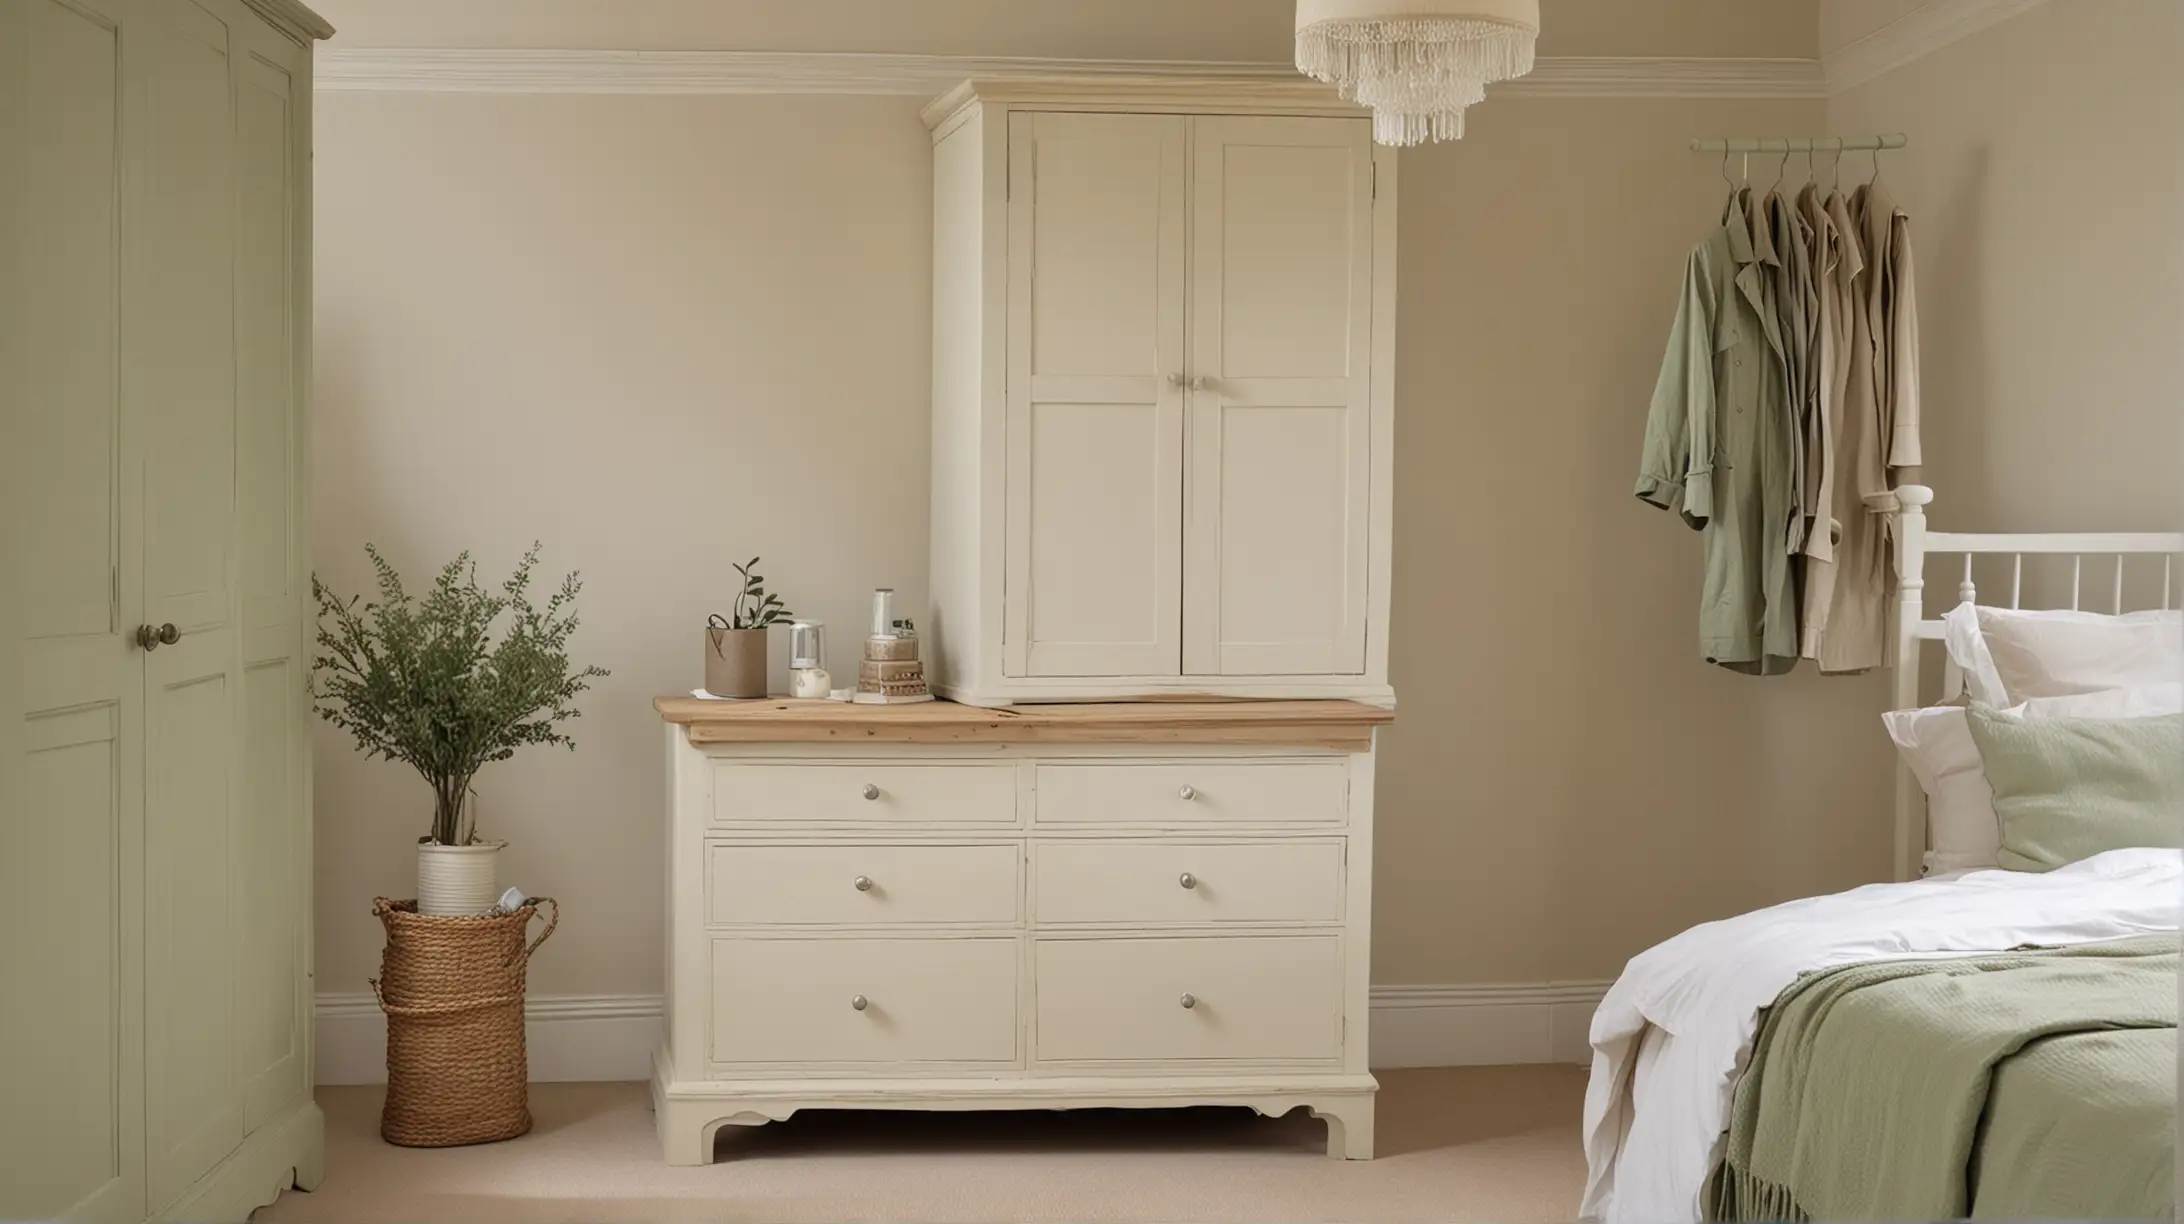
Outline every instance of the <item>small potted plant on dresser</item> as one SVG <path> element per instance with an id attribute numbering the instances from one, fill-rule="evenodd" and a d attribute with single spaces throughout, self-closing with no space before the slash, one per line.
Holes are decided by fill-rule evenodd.
<path id="1" fill-rule="evenodd" d="M 727 615 L 715 614 L 709 617 L 706 633 L 705 692 L 718 698 L 762 698 L 767 696 L 768 628 L 776 623 L 788 623 L 793 616 L 779 596 L 765 591 L 763 575 L 756 573 L 760 558 L 754 557 L 750 562 L 734 564 L 742 583 Z"/>
<path id="2" fill-rule="evenodd" d="M 442 568 L 423 597 L 406 591 L 397 572 L 374 547 L 366 546 L 379 586 L 377 601 L 343 600 L 314 575 L 313 588 L 320 612 L 315 695 L 321 716 L 349 733 L 366 754 L 412 765 L 434 791 L 431 831 L 418 842 L 417 912 L 428 915 L 482 914 L 492 909 L 499 894 L 496 858 L 506 842 L 478 838 L 472 784 L 479 769 L 528 745 L 575 746 L 560 726 L 579 715 L 573 703 L 606 669 L 572 666 L 565 646 L 578 625 L 574 605 L 581 584 L 572 572 L 540 608 L 530 597 L 531 577 L 540 550 L 535 544 L 496 592 L 480 586 L 467 551 Z"/>

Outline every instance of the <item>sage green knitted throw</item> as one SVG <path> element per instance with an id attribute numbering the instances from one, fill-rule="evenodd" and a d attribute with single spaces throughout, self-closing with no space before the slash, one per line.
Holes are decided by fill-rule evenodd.
<path id="1" fill-rule="evenodd" d="M 2178 941 L 2172 934 L 2063 949 L 2020 951 L 1943 960 L 1874 962 L 1806 975 L 1782 993 L 1763 1019 L 1749 1063 L 1736 1089 L 1726 1152 L 1705 1197 L 1708 1217 L 1721 1220 L 1892 1220 L 1978 1217 L 2173 1218 Z"/>

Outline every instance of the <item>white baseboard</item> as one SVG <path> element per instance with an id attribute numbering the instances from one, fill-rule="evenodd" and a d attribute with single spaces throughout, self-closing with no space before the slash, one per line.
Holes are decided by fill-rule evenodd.
<path id="1" fill-rule="evenodd" d="M 1590 1063 L 1588 1036 L 1592 1016 L 1610 983 L 1605 981 L 1498 984 L 1377 986 L 1371 992 L 1370 1062 L 1374 1068 L 1565 1063 Z"/>
<path id="2" fill-rule="evenodd" d="M 1375 987 L 1371 996 L 1371 1061 L 1374 1068 L 1588 1062 L 1587 1033 L 1592 1013 L 1609 984 L 1605 982 Z M 643 1080 L 650 1074 L 652 1052 L 660 1041 L 663 1001 L 658 995 L 532 997 L 526 1005 L 526 1036 L 530 1077 L 535 1082 Z M 316 1073 L 320 1084 L 377 1084 L 385 1080 L 385 1021 L 370 993 L 319 994 L 316 1006 Z"/>
<path id="3" fill-rule="evenodd" d="M 651 1056 L 660 1042 L 664 1000 L 656 995 L 533 996 L 526 1003 L 526 1044 L 530 1079 L 535 1082 L 644 1080 L 650 1074 Z M 385 1082 L 385 1019 L 371 993 L 320 994 L 316 1000 L 315 1065 L 318 1084 L 376 1084 Z"/>

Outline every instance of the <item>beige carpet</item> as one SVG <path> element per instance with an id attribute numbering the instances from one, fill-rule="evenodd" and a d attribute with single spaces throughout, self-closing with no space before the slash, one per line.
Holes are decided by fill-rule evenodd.
<path id="1" fill-rule="evenodd" d="M 547 1084 L 532 1087 L 533 1133 L 512 1142 L 457 1149 L 419 1150 L 387 1146 L 377 1137 L 378 1088 L 325 1087 L 317 1093 L 329 1125 L 328 1177 L 315 1193 L 291 1192 L 253 1217 L 265 1224 L 299 1221 L 605 1222 L 610 1221 L 1554 1221 L 1574 1219 L 1585 1173 L 1578 1132 L 1585 1073 L 1577 1067 L 1542 1066 L 1381 1072 L 1377 1160 L 1345 1163 L 1324 1156 L 1324 1125 L 1299 1112 L 1277 1120 L 1233 1110 L 940 1114 L 818 1112 L 754 1130 L 726 1127 L 711 1167 L 677 1169 L 661 1162 L 643 1084 Z"/>

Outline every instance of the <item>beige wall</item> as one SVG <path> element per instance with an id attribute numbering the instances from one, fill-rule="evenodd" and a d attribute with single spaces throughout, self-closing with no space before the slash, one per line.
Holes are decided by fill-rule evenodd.
<path id="1" fill-rule="evenodd" d="M 1693 133 L 1908 130 L 1915 146 L 1887 164 L 1918 225 L 1930 458 L 1939 525 L 1973 528 L 2153 527 L 2177 520 L 2184 260 L 2172 223 L 2184 206 L 2172 150 L 2184 142 L 2184 97 L 2166 59 L 2182 20 L 2170 0 L 2079 0 L 2038 8 L 1833 103 L 1503 100 L 1476 110 L 1469 139 L 1403 156 L 1394 673 L 1403 709 L 1385 744 L 1375 978 L 1383 983 L 1589 979 L 1690 923 L 1879 876 L 1887 867 L 1890 760 L 1877 726 L 1881 678 L 1751 680 L 1699 664 L 1693 640 L 1699 540 L 1628 492 L 1683 254 L 1719 205 L 1713 169 L 1680 149 Z M 756 553 L 797 610 L 852 625 L 875 582 L 923 597 L 930 177 L 928 141 L 909 99 L 329 95 L 318 101 L 317 546 L 321 572 L 355 590 L 367 538 L 414 573 L 469 546 L 493 573 L 541 538 L 549 565 L 585 571 L 580 656 L 616 669 L 588 703 L 577 753 L 531 752 L 481 778 L 488 831 L 511 838 L 510 881 L 566 900 L 571 917 L 535 972 L 540 993 L 646 993 L 659 989 L 660 736 L 646 699 L 694 683 L 697 626 L 729 591 L 727 562 Z M 371 895 L 406 892 L 428 795 L 398 767 L 365 762 L 323 730 L 318 741 L 320 987 L 355 991 L 377 961 Z M 913 49 L 1057 54 L 1019 25 L 1007 46 L 965 38 Z M 1614 29 L 1616 8 L 1549 3 L 1570 34 Z M 1095 41 L 1082 54 L 1145 54 Z"/>
<path id="2" fill-rule="evenodd" d="M 584 573 L 576 654 L 615 671 L 584 703 L 576 753 L 531 749 L 479 777 L 486 833 L 511 840 L 503 878 L 564 902 L 569 917 L 533 969 L 540 993 L 655 993 L 661 988 L 662 741 L 649 698 L 699 683 L 703 620 L 732 594 L 730 563 L 763 553 L 765 573 L 798 611 L 846 630 L 859 622 L 870 586 L 892 583 L 915 608 L 925 588 L 930 206 L 930 146 L 911 99 L 505 97 L 325 94 L 317 102 L 316 565 L 343 592 L 366 582 L 362 543 L 374 540 L 413 578 L 469 547 L 490 581 L 539 539 L 547 567 Z M 411 895 L 415 838 L 429 826 L 429 794 L 406 768 L 361 760 L 340 735 L 322 726 L 316 742 L 319 988 L 358 991 L 376 965 L 381 936 L 368 912 L 374 894 Z"/>
<path id="3" fill-rule="evenodd" d="M 2184 515 L 2176 458 L 2184 447 L 2184 179 L 2184 77 L 2174 66 L 2184 42 L 2184 7 L 2173 0 L 2060 0 L 2040 6 L 1834 99 L 1829 122 L 1838 131 L 1905 131 L 1912 148 L 1884 161 L 1886 176 L 1915 218 L 1923 343 L 1928 483 L 1936 487 L 1935 525 L 1968 530 L 2164 529 Z"/>
<path id="4" fill-rule="evenodd" d="M 565 900 L 570 916 L 534 979 L 540 993 L 644 993 L 659 989 L 660 736 L 646 699 L 695 682 L 698 625 L 729 591 L 728 561 L 756 553 L 796 609 L 848 626 L 877 582 L 923 597 L 930 151 L 910 100 L 329 95 L 319 105 L 317 551 L 319 568 L 346 591 L 363 582 L 362 542 L 377 541 L 414 574 L 468 546 L 492 573 L 540 538 L 549 564 L 585 572 L 579 656 L 616 670 L 587 703 L 576 754 L 534 750 L 480 778 L 487 831 L 511 839 L 508 879 Z M 1522 101 L 1488 105 L 1464 143 L 1404 157 L 1394 668 L 1404 708 L 1387 744 L 1376 976 L 1380 982 L 1555 979 L 1606 975 L 1640 947 L 1694 921 L 1864 878 L 1885 868 L 1885 764 L 1870 717 L 1881 691 L 1869 681 L 1748 681 L 1696 662 L 1697 538 L 1629 496 L 1643 417 L 1684 251 L 1718 204 L 1712 172 L 1680 150 L 1691 132 L 1802 129 L 1818 121 L 1819 103 Z M 370 897 L 407 890 L 428 795 L 402 768 L 360 760 L 335 733 L 318 737 L 320 987 L 353 991 L 377 963 Z"/>
<path id="5" fill-rule="evenodd" d="M 1819 103 L 1527 102 L 1482 110 L 1465 142 L 1404 155 L 1399 316 L 1395 600 L 1391 667 L 1402 706 L 1385 748 L 1374 975 L 1378 982 L 1567 980 L 1611 976 L 1632 953 L 1695 922 L 1876 878 L 1888 870 L 1889 756 L 1876 716 L 1886 698 L 1882 678 L 1744 678 L 1701 663 L 1695 640 L 1700 538 L 1631 495 L 1642 428 L 1687 249 L 1717 214 L 1722 193 L 1712 167 L 1680 147 L 1693 132 L 1803 132 L 1819 122 Z"/>

